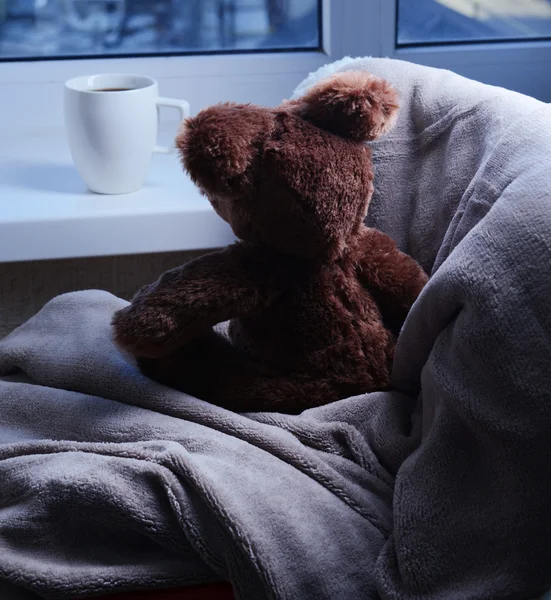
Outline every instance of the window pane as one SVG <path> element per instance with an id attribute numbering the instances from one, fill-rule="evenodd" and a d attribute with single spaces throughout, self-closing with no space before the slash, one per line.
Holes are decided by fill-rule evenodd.
<path id="1" fill-rule="evenodd" d="M 251 51 L 315 49 L 321 46 L 320 0 L 0 0 L 0 59 L 137 55 Z"/>
<path id="2" fill-rule="evenodd" d="M 398 0 L 398 45 L 463 42 L 516 40 L 521 39 L 538 39 L 551 37 L 551 0 Z"/>

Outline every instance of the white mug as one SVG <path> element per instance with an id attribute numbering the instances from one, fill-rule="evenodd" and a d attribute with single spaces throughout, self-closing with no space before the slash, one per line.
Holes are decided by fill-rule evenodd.
<path id="1" fill-rule="evenodd" d="M 132 192 L 140 188 L 146 177 L 153 152 L 170 153 L 175 149 L 156 145 L 158 129 L 158 106 L 166 106 L 178 109 L 182 121 L 189 115 L 189 105 L 186 101 L 159 97 L 157 81 L 149 77 L 138 75 L 114 74 L 75 77 L 66 82 L 64 98 L 65 129 L 72 157 L 79 173 L 92 191 L 104 194 L 120 194 Z"/>

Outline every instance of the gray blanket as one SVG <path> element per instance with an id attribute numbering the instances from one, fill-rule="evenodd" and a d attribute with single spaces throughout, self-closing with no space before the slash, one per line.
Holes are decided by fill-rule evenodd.
<path id="1" fill-rule="evenodd" d="M 408 317 L 398 343 L 393 379 L 397 391 L 350 398 L 295 416 L 272 414 L 234 414 L 148 381 L 111 343 L 109 318 L 124 302 L 104 292 L 90 291 L 60 296 L 0 344 L 0 492 L 0 598 L 27 598 L 30 592 L 46 598 L 65 598 L 134 587 L 169 586 L 230 579 L 238 599 L 444 600 L 533 598 L 551 586 L 551 111 L 545 104 L 507 91 L 471 82 L 451 73 L 388 60 L 341 61 L 311 76 L 296 93 L 333 69 L 366 68 L 391 80 L 400 90 L 403 108 L 395 131 L 373 145 L 377 188 L 368 221 L 391 235 L 433 275 Z"/>

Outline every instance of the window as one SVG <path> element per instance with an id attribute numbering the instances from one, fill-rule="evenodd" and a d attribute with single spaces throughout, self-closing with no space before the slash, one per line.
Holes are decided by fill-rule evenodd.
<path id="1" fill-rule="evenodd" d="M 41 59 L 67 57 L 167 55 L 242 51 L 305 50 L 319 49 L 321 45 L 321 0 L 0 0 L 0 59 Z"/>
<path id="2" fill-rule="evenodd" d="M 551 32 L 551 0 L 0 0 L 0 128 L 62 127 L 62 83 L 74 76 L 105 72 L 141 73 L 157 78 L 162 95 L 189 100 L 193 112 L 212 103 L 227 100 L 274 105 L 290 95 L 297 84 L 312 71 L 344 56 L 385 56 L 453 70 L 465 76 L 551 101 Z M 163 111 L 162 118 L 171 118 L 171 111 Z"/>
<path id="3" fill-rule="evenodd" d="M 415 46 L 431 44 L 486 41 L 528 40 L 551 38 L 551 0 L 399 0 L 398 13 L 397 41 L 399 46 Z"/>
<path id="4" fill-rule="evenodd" d="M 508 88 L 547 101 L 551 101 L 551 77 L 546 76 L 551 70 L 551 0 L 380 0 L 381 19 L 380 24 L 380 55 L 451 70 L 467 77 L 489 84 Z"/>

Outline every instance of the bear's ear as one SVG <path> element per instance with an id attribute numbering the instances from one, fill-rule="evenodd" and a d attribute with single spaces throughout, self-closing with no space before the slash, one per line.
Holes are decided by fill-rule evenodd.
<path id="1" fill-rule="evenodd" d="M 319 127 L 346 138 L 356 141 L 373 140 L 390 130 L 395 123 L 399 106 L 397 92 L 388 82 L 369 73 L 360 71 L 347 71 L 334 74 L 315 85 L 302 97 L 293 102 L 301 116 Z"/>

